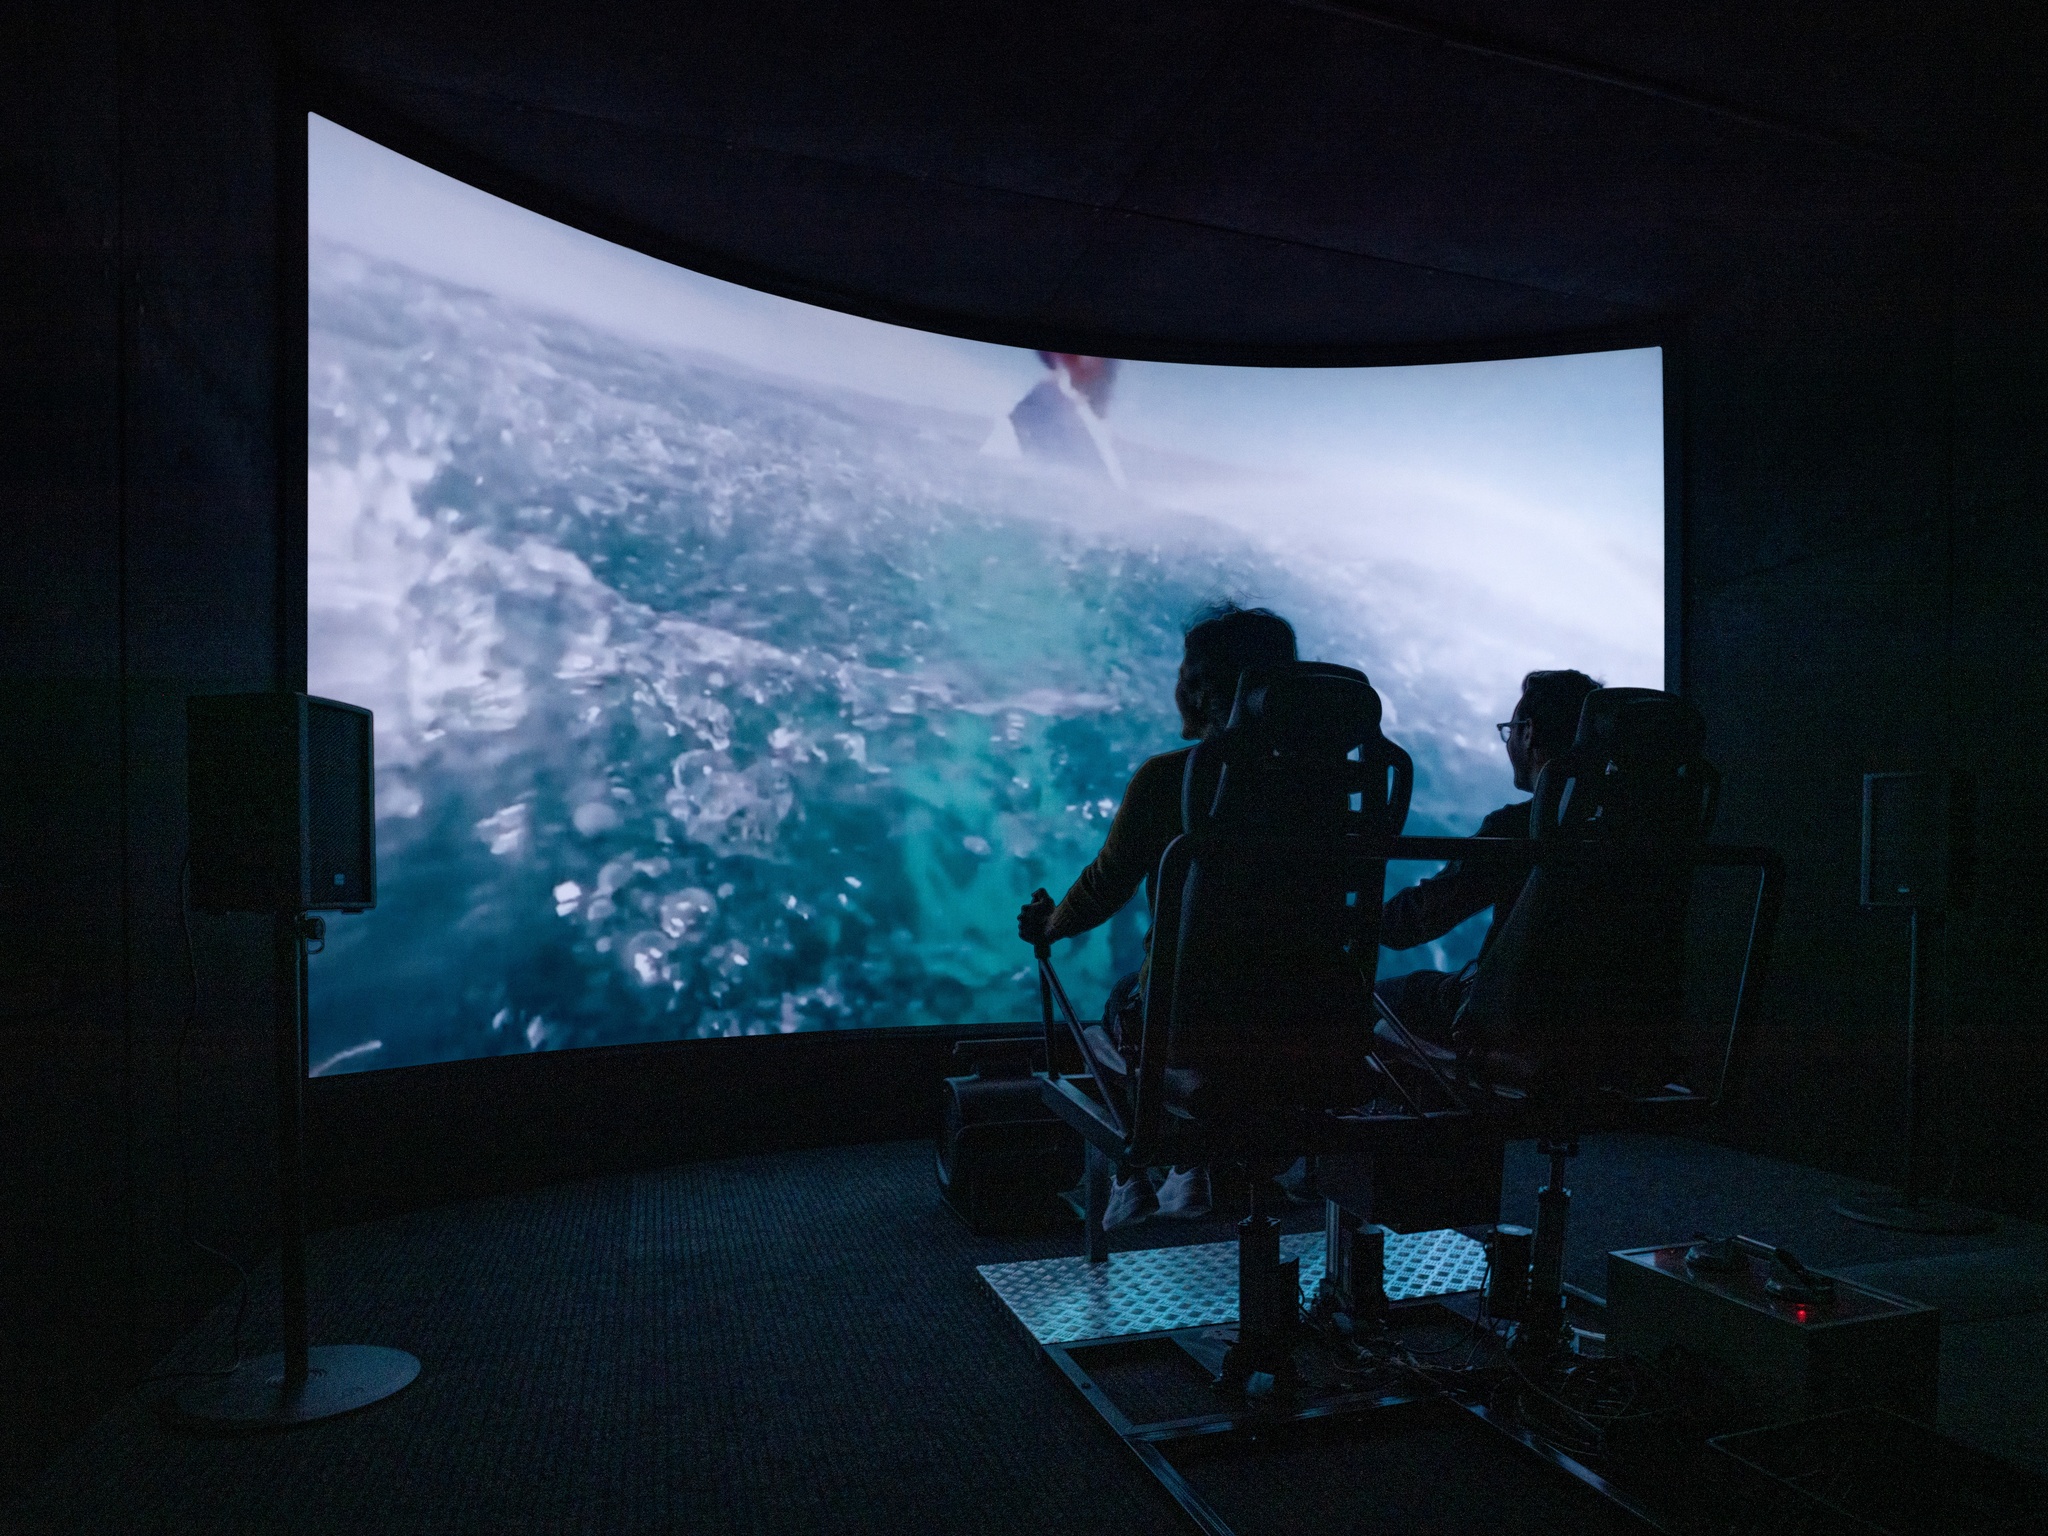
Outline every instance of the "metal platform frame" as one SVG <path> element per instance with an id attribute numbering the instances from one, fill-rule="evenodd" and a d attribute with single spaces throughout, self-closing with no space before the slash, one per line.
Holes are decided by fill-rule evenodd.
<path id="1" fill-rule="evenodd" d="M 1164 1455 L 1163 1445 L 1206 1436 L 1252 1433 L 1272 1426 L 1405 1406 L 1425 1400 L 1427 1393 L 1362 1393 L 1338 1395 L 1280 1413 L 1240 1406 L 1237 1410 L 1154 1422 L 1136 1422 L 1127 1417 L 1089 1372 L 1082 1358 L 1090 1350 L 1166 1339 L 1184 1350 L 1203 1368 L 1214 1372 L 1233 1331 L 1228 1329 L 1187 1329 L 1039 1346 L 1047 1358 L 1076 1389 L 1205 1536 L 1236 1536 L 1236 1532 Z M 1230 1336 L 1211 1341 L 1216 1333 Z"/>
<path id="2" fill-rule="evenodd" d="M 1566 1159 L 1577 1151 L 1576 1135 L 1592 1129 L 1667 1129 L 1711 1114 L 1741 1075 L 1749 1017 L 1773 939 L 1784 878 L 1783 862 L 1767 848 L 1699 846 L 1684 854 L 1689 866 L 1757 870 L 1757 882 L 1719 1075 L 1711 1095 L 1668 1087 L 1643 1095 L 1536 1102 L 1527 1094 L 1453 1084 L 1375 994 L 1374 1004 L 1394 1048 L 1368 1044 L 1361 1064 L 1378 1074 L 1376 1095 L 1349 1112 L 1311 1104 L 1268 1104 L 1263 1115 L 1203 1117 L 1167 1108 L 1167 1027 L 1120 1065 L 1095 1047 L 1052 966 L 1049 943 L 1036 944 L 1047 1065 L 1042 1090 L 1045 1105 L 1086 1143 L 1086 1262 L 1110 1261 L 1105 1229 L 1111 1166 L 1228 1162 L 1246 1166 L 1251 1176 L 1251 1210 L 1239 1229 L 1239 1330 L 1189 1318 L 1146 1333 L 1124 1328 L 1086 1338 L 1033 1338 L 1202 1531 L 1230 1536 L 1230 1528 L 1167 1459 L 1161 1447 L 1199 1436 L 1224 1435 L 1386 1409 L 1426 1398 L 1471 1414 L 1654 1529 L 1669 1528 L 1638 1500 L 1544 1437 L 1418 1371 L 1417 1391 L 1334 1393 L 1312 1400 L 1297 1386 L 1297 1292 L 1289 1298 L 1290 1280 L 1306 1255 L 1282 1256 L 1277 1222 L 1259 1210 L 1260 1159 L 1283 1163 L 1302 1154 L 1367 1152 L 1376 1156 L 1510 1127 L 1535 1133 L 1551 1165 L 1531 1257 L 1527 1345 L 1547 1370 L 1561 1336 L 1568 1306 L 1562 1279 Z M 1388 859 L 1446 860 L 1488 856 L 1521 864 L 1591 867 L 1625 865 L 1641 855 L 1591 842 L 1533 847 L 1524 839 L 1353 837 L 1255 840 L 1262 856 L 1373 885 Z M 1287 1386 L 1232 1403 L 1226 1411 L 1161 1422 L 1135 1422 L 1119 1408 L 1085 1364 L 1090 1349 L 1167 1339 L 1241 1392 L 1283 1376 Z M 1162 860 L 1150 976 L 1174 977 L 1179 915 L 1164 906 L 1197 857 L 1232 844 L 1229 835 L 1206 829 L 1175 840 Z M 1147 987 L 1145 1020 L 1171 1020 L 1171 1001 Z M 1073 1076 L 1056 1069 L 1064 1034 L 1082 1067 Z M 1522 1369 L 1503 1353 L 1504 1369 Z"/>
<path id="3" fill-rule="evenodd" d="M 1234 1317 L 1161 1328 L 1122 1329 L 1074 1338 L 1073 1321 L 1086 1307 L 1047 1305 L 1028 1294 L 1028 1272 L 1038 1270 L 1049 1285 L 1067 1277 L 1066 1266 L 1076 1267 L 1070 1283 L 1087 1284 L 1089 1269 L 1099 1276 L 1107 1266 L 1057 1258 L 1033 1263 L 980 1266 L 980 1272 L 1015 1324 L 1083 1398 L 1204 1536 L 1237 1536 L 1237 1532 L 1167 1457 L 1166 1446 L 1209 1437 L 1262 1434 L 1292 1426 L 1436 1404 L 1466 1413 L 1659 1532 L 1668 1529 L 1652 1512 L 1596 1470 L 1486 1405 L 1438 1384 L 1418 1383 L 1414 1389 L 1337 1392 L 1255 1407 L 1238 1395 L 1213 1412 L 1150 1422 L 1131 1419 L 1089 1369 L 1088 1358 L 1096 1352 L 1160 1342 L 1178 1348 L 1213 1379 L 1236 1335 Z M 1405 1297 L 1389 1296 L 1393 1325 L 1468 1324 L 1472 1319 L 1444 1304 L 1449 1299 L 1472 1296 L 1474 1291 L 1433 1291 L 1426 1284 L 1410 1286 Z M 1127 1252 L 1111 1256 L 1167 1273 L 1179 1264 L 1198 1272 L 1216 1268 L 1216 1251 L 1235 1247 L 1225 1243 Z M 1282 1240 L 1289 1255 L 1302 1261 L 1304 1290 L 1311 1289 L 1321 1273 L 1321 1234 L 1298 1234 Z M 1212 1311 L 1213 1274 L 1196 1284 L 1196 1298 L 1153 1295 L 1154 1311 Z M 1395 1234 L 1395 1243 L 1426 1245 L 1452 1236 L 1479 1247 L 1461 1233 Z M 1124 1320 L 1143 1320 L 1143 1302 L 1123 1308 Z M 1115 1306 L 1096 1312 L 1115 1329 Z M 1039 1329 L 1032 1327 L 1033 1299 L 1040 1301 Z M 1389 1244 L 1389 1270 L 1394 1270 L 1397 1246 Z M 1131 1287 L 1141 1291 L 1149 1277 L 1139 1275 Z"/>
<path id="4" fill-rule="evenodd" d="M 1100 1262 L 1077 1257 L 978 1266 L 978 1272 L 1028 1334 L 1039 1344 L 1098 1342 L 1237 1323 L 1238 1244 L 1224 1242 L 1119 1252 Z M 1486 1263 L 1483 1245 L 1458 1230 L 1388 1235 L 1383 1260 L 1383 1291 L 1396 1304 L 1473 1291 L 1482 1281 Z M 1281 1237 L 1280 1256 L 1298 1263 L 1300 1291 L 1312 1296 L 1324 1272 L 1326 1236 L 1318 1231 Z"/>

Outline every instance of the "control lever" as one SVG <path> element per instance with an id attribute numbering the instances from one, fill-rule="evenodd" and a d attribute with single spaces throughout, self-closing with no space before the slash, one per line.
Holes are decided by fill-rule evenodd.
<path id="1" fill-rule="evenodd" d="M 1835 1283 L 1831 1277 L 1811 1271 L 1789 1249 L 1738 1236 L 1734 1241 L 1747 1252 L 1767 1260 L 1772 1268 L 1766 1283 L 1766 1292 L 1788 1301 L 1831 1306 L 1835 1299 Z"/>
<path id="2" fill-rule="evenodd" d="M 1737 1234 L 1715 1240 L 1696 1233 L 1696 1240 L 1684 1256 L 1688 1270 L 1711 1273 L 1730 1272 L 1741 1268 L 1747 1257 L 1761 1258 L 1770 1266 L 1765 1285 L 1766 1293 L 1790 1302 L 1831 1306 L 1836 1298 L 1834 1278 L 1811 1270 L 1789 1249 Z"/>

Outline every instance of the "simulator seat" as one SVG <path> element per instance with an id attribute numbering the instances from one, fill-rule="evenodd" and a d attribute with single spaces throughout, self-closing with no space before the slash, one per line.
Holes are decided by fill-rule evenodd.
<path id="1" fill-rule="evenodd" d="M 1374 1056 L 1372 998 L 1387 847 L 1405 822 L 1414 775 L 1409 755 L 1380 732 L 1381 701 L 1362 674 L 1344 667 L 1305 663 L 1244 673 L 1227 727 L 1191 751 L 1183 780 L 1182 832 L 1161 861 L 1141 1017 L 1127 1060 L 1099 1026 L 1081 1026 L 1043 948 L 1039 969 L 1049 1047 L 1061 1020 L 1078 1044 L 1087 1071 L 1078 1077 L 1048 1076 L 1042 1089 L 1051 1108 L 1080 1131 L 1089 1148 L 1088 1255 L 1107 1259 L 1101 1223 L 1111 1165 L 1243 1163 L 1250 1170 L 1254 1208 L 1239 1232 L 1240 1348 L 1226 1364 L 1226 1377 L 1271 1367 L 1299 1307 L 1295 1267 L 1278 1262 L 1279 1224 L 1261 1208 L 1264 1177 L 1300 1155 L 1352 1146 L 1360 1119 L 1374 1120 L 1385 1137 L 1416 1133 L 1440 1117 L 1471 1118 L 1445 1093 L 1433 1108 Z M 1376 1116 L 1356 1109 L 1392 1093 L 1400 1109 Z"/>
<path id="2" fill-rule="evenodd" d="M 1244 674 L 1227 728 L 1191 752 L 1183 784 L 1183 832 L 1162 857 L 1140 1027 L 1128 1061 L 1098 1026 L 1081 1026 L 1043 947 L 1038 960 L 1048 1051 L 1062 1022 L 1081 1050 L 1083 1074 L 1048 1073 L 1040 1092 L 1089 1147 L 1087 1247 L 1091 1261 L 1108 1257 L 1101 1221 L 1111 1166 L 1240 1162 L 1251 1171 L 1252 1209 L 1239 1229 L 1239 1338 L 1223 1376 L 1283 1375 L 1299 1304 L 1296 1265 L 1279 1263 L 1278 1223 L 1262 1209 L 1263 1174 L 1306 1154 L 1431 1152 L 1460 1137 L 1538 1136 L 1554 1160 L 1531 1279 L 1535 1318 L 1557 1308 L 1565 1210 L 1562 1169 L 1579 1135 L 1598 1129 L 1668 1129 L 1710 1112 L 1727 1090 L 1774 918 L 1780 867 L 1768 850 L 1705 848 L 1719 781 L 1698 754 L 1704 731 L 1690 705 L 1650 690 L 1604 689 L 1589 698 L 1574 746 L 1538 780 L 1531 841 L 1401 837 L 1414 777 L 1410 757 L 1380 732 L 1380 701 L 1361 673 L 1331 665 L 1299 664 Z M 1450 1061 L 1415 1038 L 1373 995 L 1386 860 L 1478 857 L 1529 864 L 1528 883 L 1475 982 Z M 1694 866 L 1753 866 L 1763 872 L 1720 1080 L 1711 1095 L 1678 1084 L 1665 1062 L 1680 1016 L 1685 917 Z"/>
<path id="3" fill-rule="evenodd" d="M 1540 771 L 1531 805 L 1530 874 L 1475 976 L 1469 998 L 1454 1024 L 1452 1062 L 1436 1061 L 1482 1105 L 1508 1104 L 1551 1161 L 1549 1182 L 1540 1193 L 1527 1322 L 1539 1333 L 1562 1318 L 1561 1266 L 1569 1202 L 1563 1172 L 1582 1135 L 1607 1130 L 1674 1132 L 1712 1114 L 1739 1076 L 1749 1007 L 1775 925 L 1780 876 L 1776 859 L 1762 850 L 1711 850 L 1706 845 L 1719 803 L 1720 775 L 1703 757 L 1705 723 L 1691 704 L 1655 689 L 1608 688 L 1587 696 L 1572 746 Z M 1694 1086 L 1695 1068 L 1678 1055 L 1685 1015 L 1685 949 L 1695 870 L 1703 864 L 1754 863 L 1761 872 L 1742 977 L 1712 1091 Z"/>
<path id="4" fill-rule="evenodd" d="M 1192 1161 L 1212 1154 L 1219 1126 L 1238 1138 L 1253 1122 L 1289 1123 L 1357 1101 L 1370 1046 L 1372 957 L 1376 955 L 1384 843 L 1404 822 L 1414 773 L 1409 756 L 1379 732 L 1380 701 L 1362 674 L 1344 667 L 1305 663 L 1242 676 L 1227 730 L 1192 750 L 1182 784 L 1182 834 L 1161 861 L 1141 1028 L 1128 1060 L 1100 1024 L 1081 1026 L 1078 1037 L 1102 1103 L 1120 1124 L 1130 1159 Z M 1041 976 L 1065 1003 L 1048 963 Z"/>
<path id="5" fill-rule="evenodd" d="M 1533 850 L 1578 842 L 1587 856 L 1580 864 L 1535 866 L 1496 935 L 1453 1032 L 1461 1054 L 1480 1079 L 1528 1091 L 1541 1114 L 1581 1120 L 1619 1102 L 1686 1104 L 1698 1095 L 1664 1092 L 1684 1075 L 1673 1053 L 1683 1009 L 1684 947 L 1695 853 L 1704 847 L 1719 803 L 1720 775 L 1701 757 L 1705 723 L 1690 703 L 1652 689 L 1609 688 L 1588 695 L 1572 746 L 1540 770 L 1530 808 Z"/>

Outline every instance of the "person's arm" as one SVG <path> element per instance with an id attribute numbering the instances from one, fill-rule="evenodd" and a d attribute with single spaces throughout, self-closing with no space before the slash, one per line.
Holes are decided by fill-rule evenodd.
<path id="1" fill-rule="evenodd" d="M 1045 929 L 1048 941 L 1073 937 L 1106 922 L 1129 901 L 1155 868 L 1180 826 L 1179 787 L 1184 754 L 1171 754 L 1141 764 L 1116 812 L 1101 851 L 1077 879 L 1055 909 Z"/>
<path id="2" fill-rule="evenodd" d="M 1386 949 L 1406 949 L 1440 938 L 1464 921 L 1514 895 L 1526 876 L 1526 868 L 1459 861 L 1389 898 L 1383 906 L 1380 941 Z M 1482 822 L 1476 835 L 1483 837 L 1526 836 L 1527 803 L 1491 812 Z"/>
<path id="3" fill-rule="evenodd" d="M 1495 882 L 1480 878 L 1480 873 L 1459 861 L 1387 899 L 1382 911 L 1380 942 L 1385 948 L 1403 950 L 1434 940 L 1496 903 Z"/>

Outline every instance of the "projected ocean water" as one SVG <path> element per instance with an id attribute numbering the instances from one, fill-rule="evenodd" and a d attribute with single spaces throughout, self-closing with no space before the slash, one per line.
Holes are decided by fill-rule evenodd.
<path id="1" fill-rule="evenodd" d="M 769 367 L 466 281 L 333 237 L 316 224 L 311 261 L 309 407 L 309 661 L 312 690 L 377 712 L 379 907 L 334 921 L 313 978 L 315 1071 L 346 1071 L 509 1052 L 695 1037 L 1032 1018 L 1036 993 L 1014 912 L 1035 885 L 1061 892 L 1095 852 L 1132 770 L 1179 741 L 1171 694 L 1184 620 L 1219 597 L 1272 605 L 1296 622 L 1306 655 L 1365 667 L 1388 702 L 1388 729 L 1418 760 L 1415 830 L 1462 832 L 1513 795 L 1490 721 L 1506 717 L 1521 670 L 1572 663 L 1655 684 L 1662 620 L 1652 604 L 1624 635 L 1463 580 L 1459 564 L 1357 534 L 1432 516 L 1428 496 L 1357 508 L 1335 537 L 1321 482 L 1118 432 L 1120 404 L 1169 410 L 1172 391 L 1098 361 L 1005 352 L 989 406 L 858 387 L 842 369 Z M 1062 972 L 1083 1007 L 1139 961 L 1146 922 L 1137 907 L 1062 950 Z M 1478 941 L 1471 927 L 1390 964 L 1457 964 Z M 1657 584 L 1655 539 L 1616 568 Z"/>

